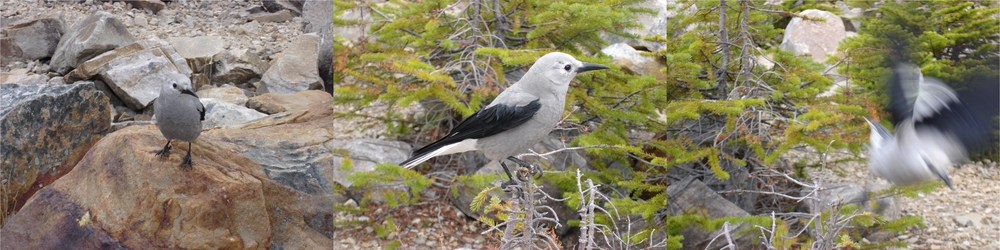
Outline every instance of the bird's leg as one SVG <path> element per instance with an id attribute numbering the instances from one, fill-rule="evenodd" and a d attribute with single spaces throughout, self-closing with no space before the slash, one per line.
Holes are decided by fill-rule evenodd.
<path id="1" fill-rule="evenodd" d="M 189 146 L 187 154 L 184 159 L 181 166 L 183 169 L 186 165 L 189 170 L 192 166 L 191 153 L 191 142 L 189 142 Z"/>
<path id="2" fill-rule="evenodd" d="M 502 160 L 501 159 L 500 164 L 503 168 L 508 176 L 509 180 L 501 184 L 501 189 L 508 191 L 507 188 L 509 186 L 514 186 L 517 190 L 515 197 L 515 198 L 519 198 L 520 192 L 520 188 L 516 186 L 519 184 L 512 175 L 508 168 Z"/>
<path id="3" fill-rule="evenodd" d="M 170 154 L 169 153 L 170 148 L 171 150 L 170 143 L 172 140 L 168 139 L 168 141 L 161 151 L 158 151 L 155 155 L 160 157 L 161 159 L 166 157 Z"/>
<path id="4" fill-rule="evenodd" d="M 508 159 L 515 162 L 516 163 L 521 166 L 529 167 L 530 171 L 530 176 L 535 176 L 533 175 L 538 174 L 539 179 L 541 177 L 543 172 L 540 166 L 528 162 L 517 158 L 512 156 L 511 155 Z M 521 179 L 521 181 L 526 181 L 522 179 Z M 520 174 L 519 176 L 518 174 L 519 178 L 520 180 Z"/>

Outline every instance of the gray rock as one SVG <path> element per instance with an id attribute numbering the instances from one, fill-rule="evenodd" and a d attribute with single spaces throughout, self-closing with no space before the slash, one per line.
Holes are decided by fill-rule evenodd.
<path id="1" fill-rule="evenodd" d="M 107 84 L 100 80 L 94 80 L 92 81 L 77 81 L 80 82 L 92 82 L 98 90 L 104 93 L 109 99 L 110 104 L 114 106 L 125 106 L 125 103 L 119 98 L 117 96 L 111 88 L 107 86 Z M 131 113 L 135 113 L 134 111 Z"/>
<path id="2" fill-rule="evenodd" d="M 318 58 L 317 52 L 318 36 L 310 33 L 301 35 L 295 38 L 277 58 L 261 78 L 263 91 L 259 90 L 257 92 L 268 93 L 292 93 L 309 89 L 323 89 L 322 81 L 319 77 L 317 64 Z"/>
<path id="3" fill-rule="evenodd" d="M 822 19 L 826 21 L 808 21 L 798 17 L 793 18 L 785 29 L 784 37 L 780 46 L 781 49 L 793 52 L 796 56 L 810 55 L 814 61 L 822 63 L 826 61 L 828 54 L 836 53 L 839 42 L 846 37 L 846 32 L 843 21 L 833 13 L 825 11 L 813 9 L 801 11 L 800 15 L 808 17 L 812 19 Z"/>
<path id="4" fill-rule="evenodd" d="M 113 50 L 80 64 L 78 68 L 66 75 L 67 81 L 73 81 L 87 79 L 97 74 L 127 106 L 134 110 L 142 110 L 158 96 L 161 83 L 165 81 L 167 76 L 175 73 L 179 74 L 190 75 L 191 71 L 185 60 L 164 41 L 154 38 L 139 41 Z"/>
<path id="5" fill-rule="evenodd" d="M 203 122 L 203 128 L 210 128 L 218 126 L 234 126 L 241 125 L 259 118 L 267 116 L 267 115 L 251 109 L 224 101 L 210 98 L 200 98 L 205 108 L 205 119 Z"/>
<path id="6" fill-rule="evenodd" d="M 374 170 L 377 163 L 396 162 L 402 162 L 408 158 L 411 150 L 410 145 L 404 142 L 369 139 L 358 139 L 354 140 L 331 140 L 328 144 L 328 148 L 343 150 L 349 153 L 349 157 L 352 161 L 352 166 L 348 169 L 343 169 L 341 166 L 344 156 L 336 154 L 333 158 L 333 168 L 330 176 L 333 176 L 333 182 L 337 183 L 345 187 L 350 187 L 354 183 L 346 178 L 350 174 L 358 172 L 369 172 Z"/>
<path id="7" fill-rule="evenodd" d="M 65 32 L 67 26 L 61 14 L 51 14 L 28 20 L 22 20 L 3 27 L 0 31 L 0 65 L 6 65 L 13 61 L 30 61 L 50 57 L 52 56 L 62 36 Z"/>
<path id="8" fill-rule="evenodd" d="M 200 90 L 196 92 L 199 98 L 210 98 L 215 99 L 226 102 L 231 103 L 238 106 L 245 106 L 249 98 L 247 97 L 241 89 L 231 86 L 224 86 L 222 87 Z"/>
<path id="9" fill-rule="evenodd" d="M 95 57 L 105 52 L 134 42 L 135 38 L 128 31 L 122 22 L 116 19 L 112 14 L 105 12 L 99 12 L 73 25 L 61 39 L 52 57 L 50 64 L 54 69 L 54 71 L 61 74 L 65 74 L 83 62 Z"/>
<path id="10" fill-rule="evenodd" d="M 256 56 L 252 54 L 246 49 L 231 49 L 216 55 L 213 59 L 212 81 L 218 83 L 228 83 L 236 85 L 241 84 L 248 83 L 252 80 L 261 78 L 264 73 L 269 68 L 268 64 L 263 62 Z"/>
<path id="11" fill-rule="evenodd" d="M 32 68 L 32 72 L 33 72 L 36 74 L 45 74 L 50 72 L 51 68 L 49 65 L 39 63 L 41 64 L 39 64 Z"/>
<path id="12" fill-rule="evenodd" d="M 41 178 L 45 176 L 61 176 L 69 171 L 86 152 L 88 148 L 107 133 L 111 120 L 108 99 L 90 83 L 77 83 L 79 84 L 41 85 L 24 86 L 15 84 L 0 84 L 0 139 L 0 165 L 0 172 L 4 173 L 0 182 L 5 193 L 0 200 L 4 207 L 14 207 L 14 202 L 18 200 L 24 201 L 30 189 L 39 185 L 48 186 L 56 178 Z"/>
<path id="13" fill-rule="evenodd" d="M 641 37 L 649 35 L 666 35 L 666 25 L 668 16 L 667 5 L 668 0 L 647 0 L 633 6 L 652 9 L 656 13 L 652 14 L 638 14 L 636 21 L 644 27 L 627 29 L 626 31 L 639 36 L 639 38 L 629 38 L 603 32 L 600 36 L 610 44 L 620 43 L 624 43 L 633 47 L 644 47 L 650 51 L 657 51 L 666 47 L 666 44 L 661 42 L 653 42 L 643 41 Z"/>
<path id="14" fill-rule="evenodd" d="M 223 40 L 219 37 L 201 36 L 192 38 L 182 37 L 171 37 L 166 40 L 174 49 L 174 50 L 186 60 L 193 73 L 203 73 L 205 68 L 209 66 L 213 61 L 214 57 L 225 51 L 225 45 Z"/>
<path id="15" fill-rule="evenodd" d="M 984 216 L 980 214 L 968 214 L 964 215 L 953 216 L 953 220 L 958 226 L 963 227 L 979 227 L 984 224 Z"/>
<path id="16" fill-rule="evenodd" d="M 291 12 L 296 16 L 301 16 L 303 5 L 306 0 L 263 0 L 262 3 L 264 9 L 269 12 L 278 12 L 283 10 L 287 10 Z"/>
<path id="17" fill-rule="evenodd" d="M 667 191 L 669 203 L 667 207 L 670 214 L 683 214 L 693 209 L 706 213 L 711 220 L 731 216 L 745 216 L 750 214 L 724 198 L 700 181 L 689 177 L 668 186 Z M 685 248 L 694 249 L 718 249 L 726 245 L 725 241 L 718 241 L 712 242 L 713 238 L 722 233 L 722 229 L 709 232 L 697 226 L 692 225 L 685 228 L 680 232 L 684 237 L 681 242 Z M 729 227 L 737 245 L 736 249 L 751 249 L 764 247 L 752 243 L 756 238 L 751 234 L 742 235 L 735 233 L 750 226 L 742 223 Z"/>
<path id="18" fill-rule="evenodd" d="M 261 12 L 263 13 L 252 14 L 247 17 L 252 20 L 263 23 L 266 22 L 275 22 L 279 23 L 288 21 L 292 20 L 294 16 L 291 11 L 287 10 L 283 10 L 273 13 Z"/>
<path id="19" fill-rule="evenodd" d="M 819 200 L 818 202 L 804 202 L 805 205 L 810 213 L 820 213 L 820 212 L 832 209 L 835 205 L 857 204 L 863 206 L 868 200 L 868 190 L 862 185 L 855 183 L 837 183 L 835 184 L 829 184 L 822 186 L 817 196 Z"/>
<path id="20" fill-rule="evenodd" d="M 166 4 L 159 0 L 129 0 L 126 2 L 132 6 L 131 8 L 148 10 L 155 14 L 166 8 Z"/>
<path id="21" fill-rule="evenodd" d="M 659 81 L 666 81 L 666 74 L 659 69 L 666 67 L 665 63 L 661 63 L 649 57 L 643 56 L 640 52 L 629 45 L 624 43 L 616 43 L 602 49 L 601 52 L 614 58 L 614 63 L 622 67 L 622 69 L 629 73 L 637 75 L 652 75 Z"/>
<path id="22" fill-rule="evenodd" d="M 318 61 L 318 68 L 320 77 L 324 82 L 324 90 L 332 94 L 333 88 L 332 76 L 333 44 L 333 27 L 332 23 L 333 1 L 308 1 L 303 5 L 304 31 L 308 33 L 317 33 L 320 41 L 318 45 L 319 56 Z"/>

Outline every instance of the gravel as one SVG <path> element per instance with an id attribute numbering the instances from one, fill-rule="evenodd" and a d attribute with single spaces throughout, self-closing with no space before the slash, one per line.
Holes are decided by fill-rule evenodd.
<path id="1" fill-rule="evenodd" d="M 968 163 L 950 171 L 950 176 L 955 185 L 955 191 L 943 185 L 932 192 L 920 195 L 915 198 L 897 197 L 897 203 L 905 215 L 922 215 L 927 227 L 909 230 L 895 238 L 909 242 L 909 248 L 916 249 L 1000 249 L 1000 199 L 1000 168 L 996 162 L 987 161 Z M 845 150 L 831 153 L 824 169 L 812 168 L 810 174 L 811 179 L 828 183 L 851 182 L 862 184 L 870 190 L 879 190 L 889 187 L 889 182 L 870 174 L 865 163 L 866 156 L 862 153 L 858 161 L 836 161 L 840 159 L 853 158 L 854 155 Z M 797 150 L 789 153 L 789 159 L 794 162 L 799 159 L 821 159 L 820 155 L 810 150 Z M 972 221 L 973 226 L 968 226 L 955 220 Z"/>

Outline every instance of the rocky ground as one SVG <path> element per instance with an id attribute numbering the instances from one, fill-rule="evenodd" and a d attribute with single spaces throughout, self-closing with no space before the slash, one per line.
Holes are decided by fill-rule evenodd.
<path id="1" fill-rule="evenodd" d="M 986 161 L 966 164 L 957 169 L 952 169 L 950 176 L 955 185 L 955 191 L 943 185 L 932 192 L 915 198 L 897 197 L 897 203 L 904 215 L 922 215 L 927 227 L 908 231 L 896 238 L 908 242 L 911 249 L 1000 249 L 1000 215 L 1000 201 L 995 197 L 1000 197 L 1000 168 L 997 163 Z M 889 186 L 886 180 L 875 177 L 869 172 L 863 162 L 844 162 L 842 163 L 830 163 L 827 168 L 812 172 L 811 176 L 826 183 L 854 182 L 862 185 L 871 190 L 878 190 Z M 851 157 L 850 152 L 831 153 L 830 159 Z M 817 155 L 809 152 L 796 152 L 797 156 Z"/>

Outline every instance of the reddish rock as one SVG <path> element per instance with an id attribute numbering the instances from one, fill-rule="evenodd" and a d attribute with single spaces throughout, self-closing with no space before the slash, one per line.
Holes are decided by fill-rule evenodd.
<path id="1" fill-rule="evenodd" d="M 0 205 L 4 212 L 17 211 L 22 204 L 41 187 L 47 186 L 57 178 L 69 172 L 93 144 L 108 132 L 111 121 L 111 109 L 108 104 L 108 98 L 94 87 L 93 83 L 78 83 L 67 85 L 33 85 L 27 86 L 12 84 L 0 84 L 0 139 L 0 170 L 3 174 L 0 178 L 0 190 L 2 199 Z M 7 218 L 7 214 L 0 214 L 0 225 Z"/>
<path id="2" fill-rule="evenodd" d="M 72 171 L 29 200 L 20 213 L 16 214 L 0 232 L 6 246 L 23 246 L 27 249 L 60 247 L 52 242 L 68 241 L 80 238 L 72 248 L 111 248 L 122 247 L 132 249 L 167 248 L 202 249 L 324 249 L 332 245 L 332 196 L 327 194 L 312 195 L 285 186 L 269 179 L 259 164 L 242 153 L 222 135 L 254 132 L 239 130 L 216 130 L 203 133 L 192 146 L 194 167 L 186 170 L 179 167 L 188 143 L 173 143 L 173 153 L 163 160 L 153 154 L 166 142 L 154 125 L 128 127 L 108 135 L 96 144 Z M 272 137 L 259 132 L 256 137 Z"/>

